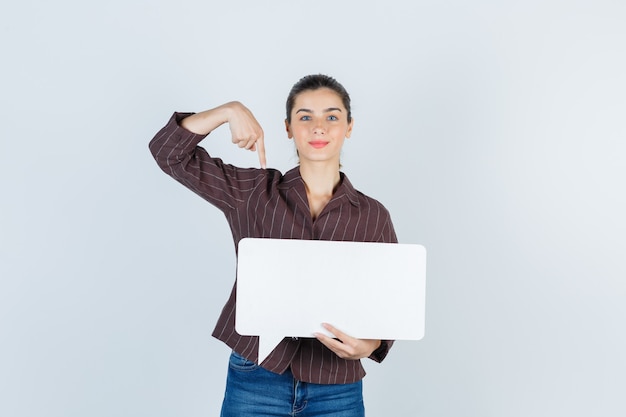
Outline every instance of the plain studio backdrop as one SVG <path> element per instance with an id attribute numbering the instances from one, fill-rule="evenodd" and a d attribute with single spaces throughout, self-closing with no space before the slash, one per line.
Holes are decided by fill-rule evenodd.
<path id="1" fill-rule="evenodd" d="M 230 350 L 210 334 L 234 280 L 235 256 L 226 220 L 219 211 L 159 171 L 146 144 L 175 111 L 198 111 L 238 99 L 253 111 L 264 128 L 269 166 L 285 171 L 296 164 L 295 149 L 284 133 L 284 102 L 291 85 L 306 73 L 328 73 L 341 81 L 352 95 L 355 128 L 343 151 L 343 169 L 357 188 L 381 201 L 391 212 L 400 242 L 423 244 L 428 250 L 426 337 L 420 342 L 398 342 L 382 365 L 366 361 L 365 397 L 368 416 L 626 416 L 626 333 L 626 220 L 626 4 L 622 1 L 315 1 L 168 1 L 112 0 L 104 2 L 27 0 L 3 5 L 1 17 L 0 140 L 0 414 L 4 417 L 218 416 Z M 212 153 L 240 166 L 259 166 L 256 154 L 236 149 L 223 126 L 203 143 Z"/>

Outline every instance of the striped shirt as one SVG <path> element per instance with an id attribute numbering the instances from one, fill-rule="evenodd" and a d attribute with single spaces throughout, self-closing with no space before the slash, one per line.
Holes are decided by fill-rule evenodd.
<path id="1" fill-rule="evenodd" d="M 388 211 L 377 201 L 355 190 L 346 176 L 342 172 L 340 184 L 331 199 L 314 221 L 311 216 L 304 182 L 297 167 L 283 174 L 273 169 L 240 168 L 224 163 L 221 159 L 212 157 L 198 144 L 205 136 L 192 133 L 178 125 L 190 113 L 176 113 L 151 141 L 149 147 L 157 163 L 163 171 L 221 210 L 227 218 L 237 250 L 239 241 L 244 238 L 311 239 L 321 240 L 396 243 L 397 239 Z M 265 369 L 280 374 L 290 368 L 295 378 L 302 381 L 321 384 L 352 383 L 363 378 L 365 373 L 360 360 L 346 360 L 340 358 L 315 338 L 285 338 L 261 364 Z M 258 362 L 258 336 L 241 336 L 235 331 L 236 278 L 231 294 L 217 322 L 213 336 L 224 342 L 236 352 L 252 361 Z M 384 340 L 381 346 L 369 357 L 378 362 L 383 360 L 393 342 Z"/>

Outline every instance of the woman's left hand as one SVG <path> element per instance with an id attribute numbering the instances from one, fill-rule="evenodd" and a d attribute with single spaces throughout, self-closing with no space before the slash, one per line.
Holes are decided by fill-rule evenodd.
<path id="1" fill-rule="evenodd" d="M 336 339 L 327 336 L 321 333 L 316 333 L 314 334 L 317 339 L 341 358 L 346 359 L 355 360 L 368 357 L 381 345 L 381 340 L 369 339 L 357 339 L 349 336 L 327 323 L 323 323 L 322 326 L 336 337 Z"/>

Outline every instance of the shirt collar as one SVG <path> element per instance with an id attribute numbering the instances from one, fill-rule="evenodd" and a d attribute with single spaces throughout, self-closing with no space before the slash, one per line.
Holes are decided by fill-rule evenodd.
<path id="1" fill-rule="evenodd" d="M 351 204 L 357 207 L 359 206 L 358 191 L 354 188 L 346 175 L 342 172 L 340 172 L 340 183 L 332 197 L 331 201 L 336 200 L 345 196 L 349 200 Z M 300 174 L 299 167 L 295 167 L 286 172 L 278 186 L 279 189 L 285 189 L 295 187 L 302 195 L 306 196 L 306 190 L 304 181 Z"/>

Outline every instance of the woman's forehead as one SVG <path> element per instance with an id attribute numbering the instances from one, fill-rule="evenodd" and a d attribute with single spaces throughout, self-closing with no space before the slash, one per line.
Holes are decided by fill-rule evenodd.
<path id="1" fill-rule="evenodd" d="M 345 110 L 342 99 L 339 94 L 332 90 L 327 88 L 321 88 L 314 90 L 307 90 L 303 91 L 296 96 L 294 106 L 294 110 L 297 110 L 302 107 L 312 107 L 311 110 L 315 108 L 322 108 L 337 107 Z"/>

